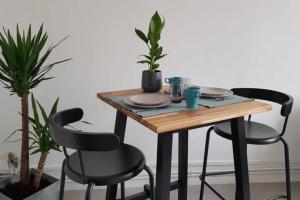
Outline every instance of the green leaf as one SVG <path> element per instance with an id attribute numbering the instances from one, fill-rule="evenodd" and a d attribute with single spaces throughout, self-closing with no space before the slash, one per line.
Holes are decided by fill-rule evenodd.
<path id="1" fill-rule="evenodd" d="M 147 60 L 140 60 L 142 61 L 138 61 L 137 63 L 144 64 L 146 64 L 144 63 L 150 64 L 151 62 Z"/>
<path id="2" fill-rule="evenodd" d="M 47 115 L 44 109 L 39 102 L 39 101 L 36 100 L 36 101 L 38 104 L 40 110 L 42 114 L 42 116 L 44 120 L 45 123 L 46 121 L 47 123 L 48 119 Z"/>
<path id="3" fill-rule="evenodd" d="M 160 65 L 158 64 L 154 64 L 152 67 L 153 70 L 157 69 L 157 67 L 158 69 Z"/>
<path id="4" fill-rule="evenodd" d="M 148 43 L 148 39 L 146 35 L 140 30 L 139 29 L 135 29 L 135 31 L 139 38 L 143 40 L 146 44 Z"/>
<path id="5" fill-rule="evenodd" d="M 25 46 L 27 54 L 26 53 L 26 58 L 28 58 L 30 52 L 31 46 L 32 48 L 31 43 L 31 24 L 30 24 L 28 29 L 26 41 L 26 45 Z M 25 34 L 24 37 L 25 39 Z"/>
<path id="6" fill-rule="evenodd" d="M 41 152 L 41 150 L 39 149 L 34 150 L 32 153 L 31 151 L 31 155 Z"/>
<path id="7" fill-rule="evenodd" d="M 156 55 L 154 56 L 159 57 L 161 55 L 163 50 L 162 47 L 159 47 L 156 52 Z"/>
<path id="8" fill-rule="evenodd" d="M 31 96 L 32 108 L 34 115 L 34 122 L 35 120 L 34 124 L 35 124 L 38 130 L 40 128 L 40 124 L 39 117 L 37 110 L 35 98 L 34 99 L 33 93 Z"/>
<path id="9" fill-rule="evenodd" d="M 161 55 L 157 57 L 155 57 L 154 61 L 156 61 L 166 56 L 168 54 L 165 54 Z"/>
<path id="10" fill-rule="evenodd" d="M 11 82 L 11 80 L 5 76 L 0 73 L 0 79 L 9 83 Z"/>
<path id="11" fill-rule="evenodd" d="M 13 136 L 17 133 L 22 131 L 22 129 L 18 129 L 14 131 L 7 136 L 0 144 L 1 145 L 5 143 Z"/>
<path id="12" fill-rule="evenodd" d="M 34 142 L 32 144 L 38 143 L 39 139 L 39 138 L 35 133 L 31 132 L 30 132 L 33 137 L 30 137 L 28 138 Z"/>
<path id="13" fill-rule="evenodd" d="M 29 147 L 29 150 L 37 149 L 39 147 L 37 145 L 33 145 Z"/>
<path id="14" fill-rule="evenodd" d="M 57 108 L 59 100 L 59 99 L 58 97 L 52 107 L 51 111 L 49 115 L 49 118 L 57 112 Z"/>
<path id="15" fill-rule="evenodd" d="M 21 141 L 21 139 L 17 139 L 15 140 L 10 140 L 5 143 L 13 143 Z"/>
<path id="16" fill-rule="evenodd" d="M 49 72 L 55 65 L 68 61 L 72 59 L 73 58 L 69 58 L 67 59 L 61 60 L 50 64 L 45 66 L 46 67 L 41 68 L 41 70 L 36 74 L 38 75 L 43 74 L 41 73 L 45 74 Z"/>
<path id="17" fill-rule="evenodd" d="M 142 56 L 149 60 L 153 60 L 152 59 L 150 56 L 146 55 L 140 55 Z"/>
<path id="18" fill-rule="evenodd" d="M 16 55 L 19 60 L 19 64 L 20 63 L 22 67 L 25 66 L 25 48 L 24 44 L 25 45 L 22 41 L 22 38 L 19 30 L 18 23 L 17 26 L 17 48 L 18 50 L 16 51 Z"/>
<path id="19" fill-rule="evenodd" d="M 162 21 L 157 11 L 156 11 L 154 15 L 152 17 L 150 21 L 149 28 L 150 37 L 152 38 L 156 36 L 161 33 L 162 27 Z"/>
<path id="20" fill-rule="evenodd" d="M 0 65 L 2 69 L 7 70 L 9 69 L 5 62 L 0 58 Z"/>
<path id="21" fill-rule="evenodd" d="M 158 52 L 158 45 L 153 45 L 150 51 L 150 56 L 153 57 L 157 56 Z"/>

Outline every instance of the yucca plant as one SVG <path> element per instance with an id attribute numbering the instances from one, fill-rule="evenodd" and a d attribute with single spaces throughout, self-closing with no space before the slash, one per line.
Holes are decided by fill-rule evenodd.
<path id="1" fill-rule="evenodd" d="M 44 108 L 42 106 L 35 98 L 32 93 L 31 97 L 32 109 L 33 113 L 33 117 L 29 117 L 30 123 L 32 126 L 33 132 L 30 132 L 31 134 L 30 140 L 32 140 L 32 142 L 29 149 L 31 150 L 31 154 L 35 154 L 40 153 L 40 156 L 33 184 L 33 188 L 37 189 L 39 188 L 46 160 L 48 155 L 51 150 L 60 151 L 59 146 L 53 140 L 50 135 L 49 128 L 49 120 L 51 116 L 57 112 L 57 108 L 59 99 L 58 97 L 57 99 L 53 105 L 49 114 L 46 113 Z"/>
<path id="2" fill-rule="evenodd" d="M 10 91 L 12 96 L 14 94 L 21 98 L 22 135 L 21 159 L 20 180 L 22 185 L 24 186 L 28 185 L 30 180 L 29 167 L 29 129 L 28 106 L 28 95 L 33 88 L 37 87 L 40 83 L 54 77 L 46 77 L 46 74 L 56 65 L 71 59 L 62 60 L 46 65 L 45 62 L 51 53 L 65 38 L 55 45 L 52 45 L 48 48 L 44 50 L 48 37 L 47 33 L 43 29 L 43 25 L 41 25 L 37 34 L 32 34 L 31 25 L 29 27 L 27 31 L 20 31 L 17 24 L 16 31 L 16 38 L 13 37 L 9 29 L 3 28 L 3 32 L 0 32 L 0 47 L 1 51 L 0 58 L 0 80 L 4 85 L 4 87 Z"/>

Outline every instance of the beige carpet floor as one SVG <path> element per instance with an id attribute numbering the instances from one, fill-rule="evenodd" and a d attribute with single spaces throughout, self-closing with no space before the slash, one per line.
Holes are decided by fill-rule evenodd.
<path id="1" fill-rule="evenodd" d="M 285 185 L 281 183 L 260 183 L 258 184 L 251 184 L 251 199 L 256 200 L 265 200 L 272 196 L 276 194 L 285 194 Z M 231 184 L 227 185 L 217 185 L 213 186 L 228 200 L 234 200 L 235 186 Z M 84 200 L 84 191 L 65 191 L 65 200 Z M 197 200 L 199 197 L 199 186 L 190 186 L 188 189 L 188 200 Z M 292 183 L 292 200 L 300 200 L 300 183 Z M 92 200 L 105 200 L 105 191 L 100 189 L 95 189 L 92 196 Z M 219 200 L 209 189 L 206 189 L 204 199 L 211 200 Z M 143 189 L 137 189 L 139 188 L 133 189 L 126 189 L 126 194 L 129 195 L 140 191 Z M 177 190 L 171 192 L 171 200 L 177 200 Z"/>

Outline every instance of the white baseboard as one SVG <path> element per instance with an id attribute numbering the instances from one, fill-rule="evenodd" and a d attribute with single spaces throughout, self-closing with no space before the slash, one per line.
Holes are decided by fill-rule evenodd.
<path id="1" fill-rule="evenodd" d="M 251 183 L 262 183 L 283 182 L 285 181 L 285 177 L 284 162 L 274 161 L 249 161 L 249 167 L 250 179 Z M 200 185 L 199 177 L 202 169 L 202 162 L 189 162 L 188 175 L 189 181 L 189 185 Z M 229 170 L 233 170 L 233 162 L 217 161 L 215 162 L 209 162 L 207 170 L 210 172 Z M 213 177 L 209 177 L 207 180 L 211 183 L 216 184 L 229 184 L 235 182 L 234 177 L 234 173 L 229 175 L 225 175 Z M 146 173 L 142 172 L 139 176 L 127 182 L 126 183 L 126 187 L 140 187 L 144 184 L 148 182 L 148 177 Z M 292 182 L 300 181 L 300 163 L 291 163 L 291 178 Z M 75 183 L 67 178 L 66 183 L 66 190 L 80 190 L 85 188 L 85 186 Z M 46 167 L 45 172 L 53 176 L 58 177 L 60 176 L 60 167 L 52 166 L 54 167 Z M 177 167 L 178 165 L 175 161 L 172 165 L 172 170 L 171 177 L 174 181 L 178 176 Z M 148 164 L 155 173 L 155 163 Z"/>

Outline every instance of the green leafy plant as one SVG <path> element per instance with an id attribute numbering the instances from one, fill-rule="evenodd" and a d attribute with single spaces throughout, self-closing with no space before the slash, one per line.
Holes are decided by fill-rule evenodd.
<path id="1" fill-rule="evenodd" d="M 49 128 L 49 120 L 51 116 L 57 112 L 57 108 L 59 99 L 58 97 L 57 99 L 53 105 L 49 114 L 46 113 L 44 108 L 42 106 L 35 98 L 32 93 L 31 97 L 32 109 L 33 113 L 33 117 L 29 117 L 30 123 L 33 129 L 33 132 L 30 132 L 31 134 L 30 140 L 32 140 L 31 147 L 30 145 L 31 154 L 33 154 L 40 153 L 40 157 L 33 185 L 34 188 L 37 189 L 39 188 L 46 160 L 48 155 L 51 150 L 60 151 L 59 146 L 53 140 L 50 135 Z"/>
<path id="2" fill-rule="evenodd" d="M 20 180 L 23 186 L 28 185 L 30 180 L 29 169 L 29 130 L 28 107 L 28 95 L 33 88 L 37 87 L 40 83 L 54 77 L 46 77 L 46 74 L 57 64 L 70 60 L 71 59 L 66 59 L 46 65 L 45 61 L 56 47 L 68 37 L 64 38 L 55 45 L 51 45 L 48 49 L 44 50 L 44 47 L 47 41 L 48 37 L 47 33 L 43 29 L 43 25 L 41 25 L 37 34 L 32 34 L 31 25 L 29 27 L 27 31 L 20 31 L 17 24 L 16 31 L 16 38 L 13 37 L 9 29 L 3 28 L 3 33 L 0 32 L 0 47 L 1 51 L 0 58 L 0 80 L 4 85 L 5 88 L 9 90 L 13 94 L 17 94 L 21 99 L 22 134 L 21 161 Z"/>
<path id="3" fill-rule="evenodd" d="M 160 65 L 156 62 L 160 59 L 166 56 L 168 54 L 163 54 L 163 47 L 159 45 L 159 41 L 161 37 L 161 33 L 164 27 L 165 23 L 165 21 L 163 17 L 161 18 L 157 11 L 156 11 L 154 15 L 152 17 L 150 21 L 148 33 L 147 35 L 139 29 L 135 29 L 135 32 L 140 39 L 145 42 L 147 46 L 149 51 L 149 55 L 141 55 L 146 59 L 136 62 L 139 63 L 144 64 L 148 64 L 149 70 L 149 71 L 154 72 Z"/>

